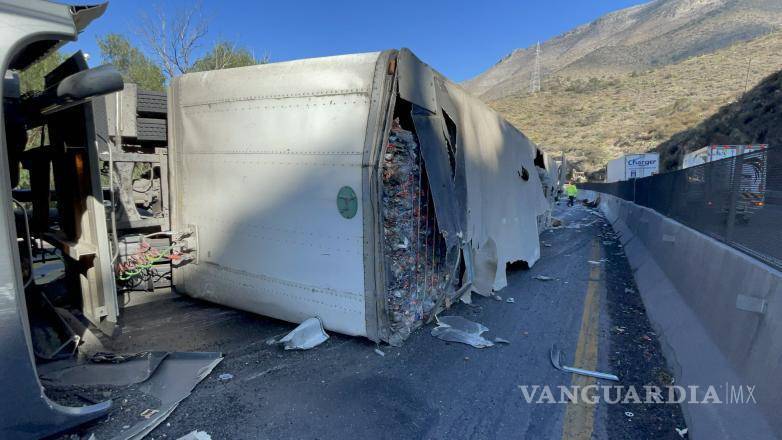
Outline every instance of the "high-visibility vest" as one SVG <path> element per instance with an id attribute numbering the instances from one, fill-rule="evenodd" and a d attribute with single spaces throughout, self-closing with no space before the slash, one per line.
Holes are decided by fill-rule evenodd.
<path id="1" fill-rule="evenodd" d="M 575 196 L 578 194 L 578 190 L 576 186 L 573 184 L 569 184 L 571 185 L 566 185 L 566 194 L 569 196 Z"/>

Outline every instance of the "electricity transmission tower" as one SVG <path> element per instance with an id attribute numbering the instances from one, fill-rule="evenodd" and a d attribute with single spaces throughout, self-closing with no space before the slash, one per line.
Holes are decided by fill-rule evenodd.
<path id="1" fill-rule="evenodd" d="M 531 74 L 530 91 L 531 95 L 541 91 L 540 66 L 540 43 L 538 40 L 536 47 L 535 61 L 533 70 Z"/>

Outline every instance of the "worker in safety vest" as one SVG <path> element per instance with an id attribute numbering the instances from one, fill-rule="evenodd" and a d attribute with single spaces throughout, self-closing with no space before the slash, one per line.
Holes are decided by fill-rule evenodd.
<path id="1" fill-rule="evenodd" d="M 578 194 L 578 190 L 575 184 L 571 182 L 568 182 L 565 186 L 565 190 L 566 194 L 568 197 L 568 201 L 567 206 L 574 206 L 574 201 L 576 197 Z"/>

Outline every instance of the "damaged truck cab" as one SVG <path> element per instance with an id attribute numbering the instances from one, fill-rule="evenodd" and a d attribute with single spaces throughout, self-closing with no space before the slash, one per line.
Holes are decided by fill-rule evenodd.
<path id="1" fill-rule="evenodd" d="M 0 127 L 2 178 L 0 182 L 0 196 L 4 208 L 0 217 L 0 341 L 3 351 L 0 367 L 3 379 L 0 392 L 4 396 L 1 407 L 0 438 L 38 438 L 88 421 L 105 414 L 112 402 L 76 407 L 62 406 L 46 397 L 37 376 L 36 358 L 54 354 L 35 350 L 31 340 L 31 324 L 28 307 L 35 307 L 38 301 L 28 301 L 24 292 L 33 288 L 31 232 L 47 222 L 50 166 L 54 166 L 55 179 L 64 181 L 61 185 L 55 185 L 61 196 L 73 202 L 60 208 L 61 229 L 53 241 L 58 243 L 78 275 L 73 278 L 87 315 L 97 310 L 96 323 L 106 318 L 116 322 L 116 296 L 109 258 L 105 216 L 98 183 L 90 171 L 96 160 L 91 142 L 96 142 L 91 97 L 122 89 L 122 78 L 111 68 L 88 69 L 81 52 L 47 75 L 45 89 L 31 96 L 20 96 L 18 79 L 12 71 L 22 70 L 76 37 L 78 32 L 105 11 L 106 5 L 78 7 L 35 1 L 1 1 L 0 9 L 0 62 L 5 75 L 1 88 L 3 99 Z M 18 182 L 20 161 L 32 162 L 31 168 L 45 163 L 44 169 L 33 177 L 44 180 L 46 189 L 44 204 L 29 218 L 20 200 L 25 194 L 11 194 Z M 25 150 L 26 130 L 43 124 L 49 125 L 49 145 Z M 64 349 L 75 350 L 79 341 L 71 340 Z M 20 206 L 23 218 L 17 215 L 13 205 Z"/>

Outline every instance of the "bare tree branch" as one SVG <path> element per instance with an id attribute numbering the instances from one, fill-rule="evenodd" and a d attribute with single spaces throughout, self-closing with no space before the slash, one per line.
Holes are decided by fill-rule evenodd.
<path id="1" fill-rule="evenodd" d="M 203 15 L 201 2 L 196 2 L 191 6 L 177 11 L 169 17 L 160 5 L 155 7 L 155 18 L 143 13 L 141 20 L 141 27 L 136 31 L 159 60 L 163 69 L 169 78 L 188 72 L 192 67 L 194 53 L 199 47 L 200 43 L 206 35 L 208 30 L 208 21 Z"/>

